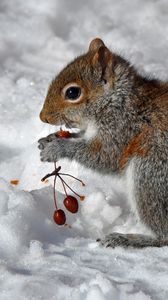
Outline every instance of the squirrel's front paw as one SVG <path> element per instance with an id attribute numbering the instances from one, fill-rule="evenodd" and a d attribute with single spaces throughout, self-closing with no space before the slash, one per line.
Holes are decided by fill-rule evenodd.
<path id="1" fill-rule="evenodd" d="M 53 134 L 51 134 L 46 137 L 44 137 L 38 140 L 39 145 L 38 146 L 39 149 L 42 150 L 47 146 L 45 145 L 52 141 L 56 139 L 57 138 L 54 132 Z"/>
<path id="2" fill-rule="evenodd" d="M 42 147 L 44 148 L 40 148 L 41 150 L 40 154 L 41 160 L 41 161 L 46 162 L 53 162 L 59 160 L 63 155 L 63 151 L 64 147 L 63 142 L 62 140 L 57 139 L 50 142 L 45 142 L 47 141 L 42 142 Z"/>
<path id="3" fill-rule="evenodd" d="M 57 157 L 56 156 L 54 151 L 53 153 L 53 147 L 51 142 L 49 143 L 48 143 L 44 145 L 44 143 L 40 145 L 43 145 L 43 148 L 39 148 L 41 149 L 40 156 L 41 161 L 46 162 L 50 162 L 57 161 Z"/>

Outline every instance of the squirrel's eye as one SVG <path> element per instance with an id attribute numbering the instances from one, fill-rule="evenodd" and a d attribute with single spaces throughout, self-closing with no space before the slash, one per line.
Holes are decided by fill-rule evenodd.
<path id="1" fill-rule="evenodd" d="M 81 93 L 81 88 L 76 86 L 72 86 L 68 88 L 65 93 L 65 99 L 70 100 L 76 100 L 80 97 Z"/>

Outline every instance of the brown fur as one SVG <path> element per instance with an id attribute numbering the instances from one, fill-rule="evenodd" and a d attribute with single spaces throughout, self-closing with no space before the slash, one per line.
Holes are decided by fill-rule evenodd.
<path id="1" fill-rule="evenodd" d="M 143 157 L 146 156 L 149 150 L 149 145 L 147 140 L 148 130 L 149 129 L 144 129 L 141 133 L 134 137 L 126 147 L 125 147 L 120 159 L 119 163 L 119 167 L 120 169 L 124 169 L 127 164 L 131 158 L 132 158 L 135 156 L 139 156 Z"/>
<path id="2" fill-rule="evenodd" d="M 100 152 L 102 148 L 102 143 L 98 138 L 96 139 L 92 142 L 90 146 L 90 150 L 93 154 L 94 155 Z"/>

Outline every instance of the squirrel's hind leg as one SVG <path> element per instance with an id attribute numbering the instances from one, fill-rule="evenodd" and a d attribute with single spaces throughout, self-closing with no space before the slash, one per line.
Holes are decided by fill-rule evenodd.
<path id="1" fill-rule="evenodd" d="M 98 239 L 97 241 L 101 243 L 100 244 L 106 247 L 109 247 L 114 248 L 118 246 L 120 246 L 126 248 L 130 247 L 135 248 L 155 247 L 157 247 L 168 246 L 168 239 L 161 239 L 153 238 L 149 236 L 137 234 L 126 234 L 118 233 L 114 232 L 114 233 L 107 235 L 102 239 Z"/>
<path id="2" fill-rule="evenodd" d="M 168 188 L 167 184 L 168 172 L 167 158 L 167 154 L 160 152 L 158 154 L 155 148 L 151 156 L 143 158 L 135 159 L 132 165 L 132 180 L 134 195 L 134 201 L 136 210 L 140 221 L 149 229 L 154 233 L 156 237 L 138 234 L 129 234 L 113 233 L 106 236 L 102 239 L 98 241 L 104 246 L 113 248 L 117 246 L 126 247 L 140 248 L 149 247 L 157 247 L 168 246 Z M 129 172 L 127 176 L 130 176 Z"/>

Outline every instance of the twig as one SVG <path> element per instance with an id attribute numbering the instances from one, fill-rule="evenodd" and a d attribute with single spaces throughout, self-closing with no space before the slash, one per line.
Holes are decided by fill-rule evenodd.
<path id="1" fill-rule="evenodd" d="M 82 197 L 74 191 L 65 181 L 61 178 L 59 174 L 58 175 L 58 176 L 65 185 L 75 194 L 79 197 Z"/>
<path id="2" fill-rule="evenodd" d="M 71 177 L 79 181 L 80 183 L 81 181 L 82 186 L 85 186 L 84 182 L 81 180 L 72 175 L 65 173 L 59 173 L 59 175 L 62 175 Z"/>
<path id="3" fill-rule="evenodd" d="M 60 179 L 64 189 L 64 191 L 66 195 L 67 196 L 68 196 L 67 193 L 65 186 L 65 184 L 62 178 L 58 175 L 59 179 Z"/>
<path id="4" fill-rule="evenodd" d="M 58 208 L 56 200 L 56 180 L 58 173 L 57 171 L 56 173 L 56 162 L 54 162 L 55 170 L 55 174 L 54 172 L 55 177 L 54 178 L 54 185 L 53 189 L 54 197 L 54 201 L 56 209 L 57 211 L 58 209 Z"/>
<path id="5" fill-rule="evenodd" d="M 55 168 L 55 170 L 51 173 L 49 173 L 42 178 L 41 181 L 43 182 L 44 181 L 49 177 L 54 176 L 59 174 L 57 173 L 61 170 L 61 166 L 57 167 L 59 168 Z M 55 163 L 54 162 L 54 164 L 55 164 Z"/>

